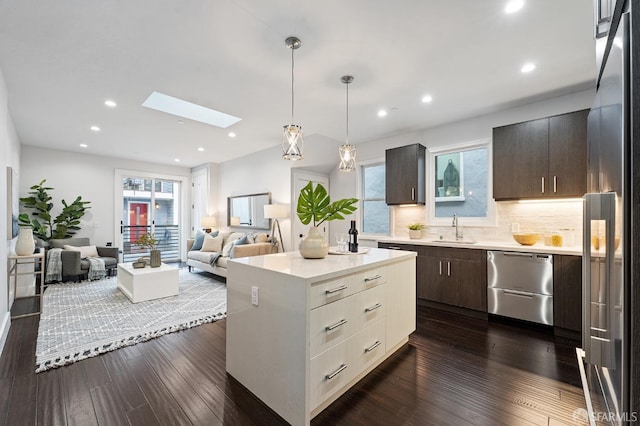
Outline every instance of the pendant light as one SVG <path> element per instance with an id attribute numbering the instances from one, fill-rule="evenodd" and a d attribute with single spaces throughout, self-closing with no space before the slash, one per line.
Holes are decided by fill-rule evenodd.
<path id="1" fill-rule="evenodd" d="M 349 84 L 354 80 L 353 76 L 346 75 L 346 76 L 341 77 L 341 82 L 346 85 L 346 142 L 339 149 L 340 160 L 339 171 L 350 172 L 355 171 L 356 146 L 349 144 L 349 103 L 348 90 Z"/>
<path id="2" fill-rule="evenodd" d="M 286 38 L 285 42 L 287 47 L 291 49 L 291 53 L 292 57 L 291 62 L 291 79 L 292 83 L 291 96 L 291 103 L 292 115 L 291 124 L 282 126 L 284 131 L 283 136 L 282 148 L 283 152 L 282 158 L 286 160 L 290 160 L 294 161 L 303 159 L 302 149 L 303 151 L 303 131 L 302 126 L 294 124 L 294 50 L 298 49 L 301 45 L 301 40 L 294 36 Z"/>

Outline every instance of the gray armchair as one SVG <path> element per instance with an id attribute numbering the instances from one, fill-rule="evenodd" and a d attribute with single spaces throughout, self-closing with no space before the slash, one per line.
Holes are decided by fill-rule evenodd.
<path id="1" fill-rule="evenodd" d="M 74 251 L 66 250 L 61 253 L 62 267 L 62 271 L 63 281 L 65 277 L 73 277 L 77 279 L 81 279 L 87 276 L 89 268 L 89 261 L 80 258 L 80 252 Z M 96 247 L 100 258 L 104 260 L 106 272 L 108 276 L 113 276 L 117 271 L 117 265 L 119 257 L 119 249 L 115 247 Z M 70 238 L 68 239 L 51 239 L 49 242 L 49 248 L 61 248 L 65 245 L 78 246 L 90 246 L 90 238 Z"/>

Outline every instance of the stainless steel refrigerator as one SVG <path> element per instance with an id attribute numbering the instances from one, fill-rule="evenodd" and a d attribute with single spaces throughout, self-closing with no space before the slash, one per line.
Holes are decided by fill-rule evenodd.
<path id="1" fill-rule="evenodd" d="M 638 68 L 635 63 L 640 57 L 635 52 L 638 48 L 631 42 L 640 43 L 640 37 L 632 37 L 639 27 L 637 17 L 640 7 L 637 0 L 617 2 L 598 80 L 596 96 L 588 120 L 589 171 L 588 178 L 588 193 L 584 196 L 583 313 L 582 351 L 578 351 L 584 390 L 591 421 L 618 424 L 640 421 L 638 417 L 638 365 L 637 359 L 639 334 L 637 297 L 639 282 L 634 282 L 638 272 L 638 207 L 640 187 L 637 182 L 640 171 L 634 172 L 634 157 L 638 156 L 638 126 L 640 111 L 636 86 L 640 84 L 637 78 Z M 640 167 L 636 159 L 635 168 Z"/>

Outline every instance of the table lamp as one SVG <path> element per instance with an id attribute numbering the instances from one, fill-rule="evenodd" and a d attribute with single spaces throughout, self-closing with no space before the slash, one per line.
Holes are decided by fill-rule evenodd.
<path id="1" fill-rule="evenodd" d="M 211 229 L 217 227 L 217 221 L 215 216 L 204 216 L 201 218 L 201 222 L 200 224 L 204 231 L 208 233 L 209 233 L 213 230 Z"/>
<path id="2" fill-rule="evenodd" d="M 264 217 L 268 219 L 273 219 L 272 223 L 271 232 L 272 237 L 277 244 L 278 241 L 275 237 L 275 231 L 276 225 L 278 229 L 279 240 L 283 253 L 285 250 L 284 245 L 282 237 L 279 223 L 278 219 L 288 217 L 288 210 L 287 205 L 279 204 L 270 204 L 264 206 Z"/>

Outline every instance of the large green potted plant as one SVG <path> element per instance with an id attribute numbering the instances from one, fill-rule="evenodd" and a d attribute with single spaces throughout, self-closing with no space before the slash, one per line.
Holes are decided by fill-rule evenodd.
<path id="1" fill-rule="evenodd" d="M 343 220 L 345 215 L 353 213 L 358 208 L 355 205 L 359 200 L 355 198 L 348 198 L 337 200 L 332 203 L 326 189 L 319 182 L 314 189 L 313 182 L 310 181 L 300 192 L 297 203 L 297 216 L 304 225 L 313 224 L 310 228 L 309 233 L 301 241 L 299 249 L 302 256 L 306 258 L 324 258 L 328 253 L 329 246 L 327 241 L 319 231 L 317 227 L 326 221 Z"/>
<path id="2" fill-rule="evenodd" d="M 19 199 L 25 209 L 30 210 L 31 217 L 27 214 L 19 214 L 19 222 L 21 226 L 31 226 L 35 237 L 45 242 L 51 239 L 62 239 L 72 237 L 80 228 L 80 221 L 89 207 L 90 201 L 83 201 L 80 195 L 69 205 L 63 198 L 62 203 L 63 207 L 61 212 L 54 218 L 51 212 L 53 208 L 52 198 L 48 193 L 55 188 L 43 186 L 47 179 L 43 179 L 40 183 L 35 185 L 30 188 L 29 196 Z"/>

